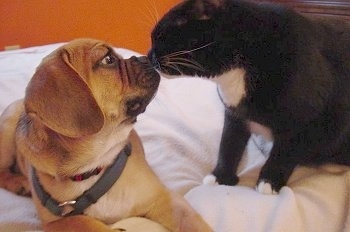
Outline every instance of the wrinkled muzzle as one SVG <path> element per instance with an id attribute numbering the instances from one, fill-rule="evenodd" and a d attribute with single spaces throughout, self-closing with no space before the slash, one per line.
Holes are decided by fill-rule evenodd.
<path id="1" fill-rule="evenodd" d="M 133 55 L 130 59 L 125 60 L 126 74 L 128 78 L 128 85 L 138 93 L 134 96 L 130 97 L 126 102 L 127 112 L 126 112 L 128 116 L 135 117 L 139 114 L 144 112 L 147 106 L 153 98 L 158 88 L 160 80 L 160 76 L 156 70 L 152 66 L 149 60 L 146 56 L 137 57 Z"/>

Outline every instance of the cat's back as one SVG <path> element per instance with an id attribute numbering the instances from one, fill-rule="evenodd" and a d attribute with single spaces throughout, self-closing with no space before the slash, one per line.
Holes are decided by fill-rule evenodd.
<path id="1" fill-rule="evenodd" d="M 322 17 L 313 16 L 313 17 L 309 19 L 317 25 L 317 29 L 319 33 L 318 37 L 323 39 L 321 50 L 323 54 L 327 57 L 330 62 L 337 66 L 339 71 L 343 70 L 343 73 L 350 78 L 350 22 L 343 20 L 334 18 Z"/>
<path id="2" fill-rule="evenodd" d="M 338 45 L 340 43 L 349 44 L 350 42 L 350 21 L 347 21 L 342 19 L 330 17 L 320 16 L 311 15 L 306 17 L 318 28 L 316 29 L 325 35 L 328 40 L 337 41 Z M 348 48 L 350 49 L 350 45 Z"/>

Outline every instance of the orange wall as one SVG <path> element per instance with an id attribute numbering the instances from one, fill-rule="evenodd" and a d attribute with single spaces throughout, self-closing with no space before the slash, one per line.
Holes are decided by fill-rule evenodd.
<path id="1" fill-rule="evenodd" d="M 118 47 L 125 47 L 143 53 L 145 53 L 150 45 L 150 32 L 155 23 L 163 14 L 181 0 L 0 0 L 0 50 L 3 50 L 5 46 L 14 45 L 19 45 L 23 47 L 33 46 L 66 41 L 80 37 L 91 37 L 107 41 Z"/>

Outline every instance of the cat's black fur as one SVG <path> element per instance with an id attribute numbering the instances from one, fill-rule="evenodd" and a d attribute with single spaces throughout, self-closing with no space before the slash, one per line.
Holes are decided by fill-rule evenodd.
<path id="1" fill-rule="evenodd" d="M 245 70 L 245 93 L 236 106 L 226 104 L 225 122 L 221 140 L 218 163 L 213 173 L 221 184 L 236 184 L 238 179 L 235 173 L 250 135 L 247 125 L 248 120 L 257 122 L 271 129 L 274 139 L 274 144 L 269 158 L 261 170 L 258 183 L 264 182 L 269 183 L 275 192 L 285 185 L 296 165 L 317 165 L 329 162 L 339 164 L 350 165 L 350 26 L 343 22 L 309 19 L 285 7 L 267 4 L 257 4 L 235 0 L 187 0 L 172 9 L 157 23 L 152 33 L 152 47 L 148 56 L 161 72 L 172 75 L 182 74 L 213 78 L 238 68 Z"/>

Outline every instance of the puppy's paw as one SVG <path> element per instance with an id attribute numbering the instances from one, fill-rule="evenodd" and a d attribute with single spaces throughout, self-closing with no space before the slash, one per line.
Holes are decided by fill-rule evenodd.
<path id="1" fill-rule="evenodd" d="M 126 232 L 127 230 L 123 228 L 116 228 L 112 230 L 115 230 L 113 231 L 120 232 Z"/>
<path id="2" fill-rule="evenodd" d="M 143 217 L 130 217 L 121 220 L 113 224 L 110 228 L 118 232 L 133 232 L 138 231 L 138 232 L 142 231 L 163 232 L 171 232 L 164 227 L 164 226 L 157 222 Z"/>
<path id="3" fill-rule="evenodd" d="M 277 195 L 278 193 L 278 191 L 273 188 L 271 184 L 272 183 L 270 183 L 266 180 L 260 180 L 257 185 L 256 188 L 256 190 L 260 193 L 268 195 Z"/>
<path id="4" fill-rule="evenodd" d="M 10 182 L 8 183 L 7 188 L 10 191 L 22 196 L 31 196 L 30 188 L 28 180 L 23 176 L 14 176 Z"/>
<path id="5" fill-rule="evenodd" d="M 0 173 L 0 187 L 4 188 L 18 195 L 25 196 L 31 196 L 30 187 L 28 180 L 25 176 L 17 174 L 12 173 L 9 171 L 5 171 Z"/>

